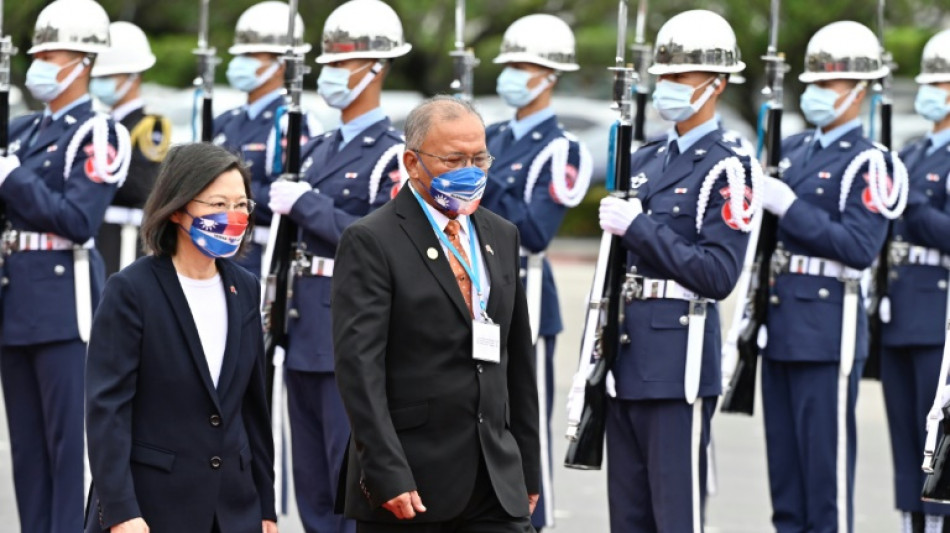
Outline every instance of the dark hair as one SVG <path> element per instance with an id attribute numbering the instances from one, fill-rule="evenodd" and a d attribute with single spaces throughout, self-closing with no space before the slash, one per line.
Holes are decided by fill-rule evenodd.
<path id="1" fill-rule="evenodd" d="M 160 166 L 155 185 L 145 205 L 141 229 L 141 236 L 146 253 L 158 255 L 172 255 L 176 251 L 179 232 L 177 224 L 170 220 L 171 215 L 184 210 L 185 206 L 222 174 L 231 170 L 237 170 L 242 176 L 246 195 L 251 198 L 250 173 L 240 157 L 221 147 L 206 143 L 191 143 L 172 147 Z M 253 214 L 248 221 L 248 225 L 239 254 L 243 250 L 253 233 Z"/>

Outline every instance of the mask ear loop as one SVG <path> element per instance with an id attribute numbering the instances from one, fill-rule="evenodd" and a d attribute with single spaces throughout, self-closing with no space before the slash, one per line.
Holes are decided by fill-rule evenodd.
<path id="1" fill-rule="evenodd" d="M 282 64 L 282 60 L 274 60 L 264 72 L 260 75 L 256 77 L 254 90 L 260 87 L 265 83 L 275 74 Z"/>
<path id="2" fill-rule="evenodd" d="M 852 105 L 858 93 L 864 90 L 868 86 L 867 81 L 862 80 L 850 91 L 848 96 L 842 104 L 834 109 L 835 113 L 835 121 Z"/>
<path id="3" fill-rule="evenodd" d="M 350 103 L 359 97 L 359 96 L 377 75 L 381 72 L 385 65 L 382 62 L 377 60 L 370 68 L 370 71 L 366 73 L 359 83 L 352 90 L 350 98 Z M 359 72 L 366 67 L 363 67 L 353 72 L 351 75 Z"/>
<path id="4" fill-rule="evenodd" d="M 88 56 L 85 56 L 77 61 L 78 63 L 64 80 L 57 85 L 57 97 L 61 94 L 79 77 L 82 72 L 90 63 Z"/>
<path id="5" fill-rule="evenodd" d="M 715 91 L 721 84 L 721 77 L 717 75 L 706 81 L 703 85 L 711 83 L 706 89 L 701 97 L 697 101 L 690 104 L 694 113 L 703 107 Z M 696 88 L 698 90 L 702 85 Z"/>
<path id="6" fill-rule="evenodd" d="M 116 90 L 116 95 L 117 101 L 121 101 L 127 94 L 131 89 L 135 80 L 139 78 L 139 73 L 134 73 L 129 75 L 125 82 L 120 86 Z"/>

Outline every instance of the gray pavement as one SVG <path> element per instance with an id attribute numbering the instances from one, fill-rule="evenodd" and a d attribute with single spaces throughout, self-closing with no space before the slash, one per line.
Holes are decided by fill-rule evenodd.
<path id="1" fill-rule="evenodd" d="M 717 414 L 713 421 L 718 491 L 708 502 L 707 533 L 758 533 L 772 531 L 769 518 L 771 510 L 768 492 L 761 407 L 757 405 L 755 417 Z M 860 533 L 895 533 L 900 530 L 897 514 L 893 509 L 892 468 L 889 452 L 889 440 L 880 385 L 876 382 L 863 381 L 858 402 L 858 453 L 855 532 Z M 557 387 L 553 432 L 554 456 L 557 463 L 564 457 L 566 442 L 563 438 L 565 423 L 564 405 L 571 377 L 576 369 L 586 294 L 591 281 L 596 245 L 593 241 L 557 240 L 550 252 L 561 297 L 561 308 L 566 329 L 559 338 L 556 357 Z M 557 530 L 570 533 L 600 533 L 608 531 L 605 476 L 603 471 L 583 472 L 557 467 L 555 473 Z M 0 525 L 0 532 L 18 531 L 5 417 L 0 422 Z M 280 518 L 280 530 L 284 533 L 302 533 L 303 529 L 292 506 L 289 516 Z"/>

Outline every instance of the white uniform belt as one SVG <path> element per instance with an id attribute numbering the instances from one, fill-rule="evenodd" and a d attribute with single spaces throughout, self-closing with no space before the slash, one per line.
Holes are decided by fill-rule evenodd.
<path id="1" fill-rule="evenodd" d="M 2 237 L 4 253 L 8 255 L 15 252 L 22 251 L 53 251 L 72 250 L 77 244 L 70 240 L 52 233 L 46 233 L 11 230 L 3 231 Z M 80 246 L 85 249 L 92 249 L 95 245 L 94 239 L 90 239 Z"/>
<path id="2" fill-rule="evenodd" d="M 776 268 L 776 274 L 784 274 L 782 273 L 830 277 L 838 279 L 856 279 L 861 277 L 862 271 L 848 267 L 838 261 L 823 258 L 800 255 L 776 250 L 776 254 L 773 258 L 773 264 Z M 777 256 L 781 259 L 776 260 Z"/>
<path id="3" fill-rule="evenodd" d="M 334 268 L 335 260 L 331 258 L 327 258 L 323 257 L 307 255 L 295 261 L 295 273 L 299 276 L 313 276 L 332 277 Z"/>
<path id="4" fill-rule="evenodd" d="M 270 226 L 255 226 L 252 239 L 254 243 L 263 246 L 267 246 L 270 233 Z"/>
<path id="5" fill-rule="evenodd" d="M 675 281 L 671 280 L 649 278 L 641 276 L 631 276 L 627 278 L 633 281 L 631 298 L 640 300 L 655 299 L 671 299 L 689 301 L 708 301 L 696 293 L 684 287 Z"/>
<path id="6" fill-rule="evenodd" d="M 939 249 L 915 245 L 910 245 L 905 242 L 891 242 L 889 246 L 889 262 L 891 266 L 913 265 L 936 266 L 940 266 L 944 268 L 950 269 L 950 255 L 943 254 Z"/>
<path id="7" fill-rule="evenodd" d="M 119 206 L 109 206 L 106 211 L 104 217 L 104 222 L 112 224 L 141 226 L 143 215 L 142 209 Z"/>

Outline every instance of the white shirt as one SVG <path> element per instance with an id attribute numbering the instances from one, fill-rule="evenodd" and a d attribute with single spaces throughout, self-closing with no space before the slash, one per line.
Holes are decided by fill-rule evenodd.
<path id="1" fill-rule="evenodd" d="M 476 247 L 479 251 L 478 255 L 479 281 L 482 292 L 482 298 L 487 308 L 487 304 L 490 293 L 490 280 L 485 265 L 483 256 L 485 252 L 480 242 L 476 231 L 474 241 Z M 455 218 L 460 224 L 459 240 L 466 255 L 471 262 L 472 256 L 470 247 L 469 224 L 469 216 L 460 214 Z M 439 229 L 448 240 L 448 235 L 443 232 L 450 219 L 445 215 L 427 203 L 423 199 L 422 203 L 432 217 Z M 472 304 L 480 308 L 478 290 L 473 278 L 472 283 Z M 450 251 L 436 232 L 447 262 Z M 433 228 L 434 234 L 437 229 Z"/>
<path id="2" fill-rule="evenodd" d="M 217 387 L 222 366 L 226 343 L 228 315 L 225 290 L 219 273 L 210 279 L 202 280 L 192 279 L 179 274 L 178 278 L 187 301 L 198 332 L 213 383 Z"/>

